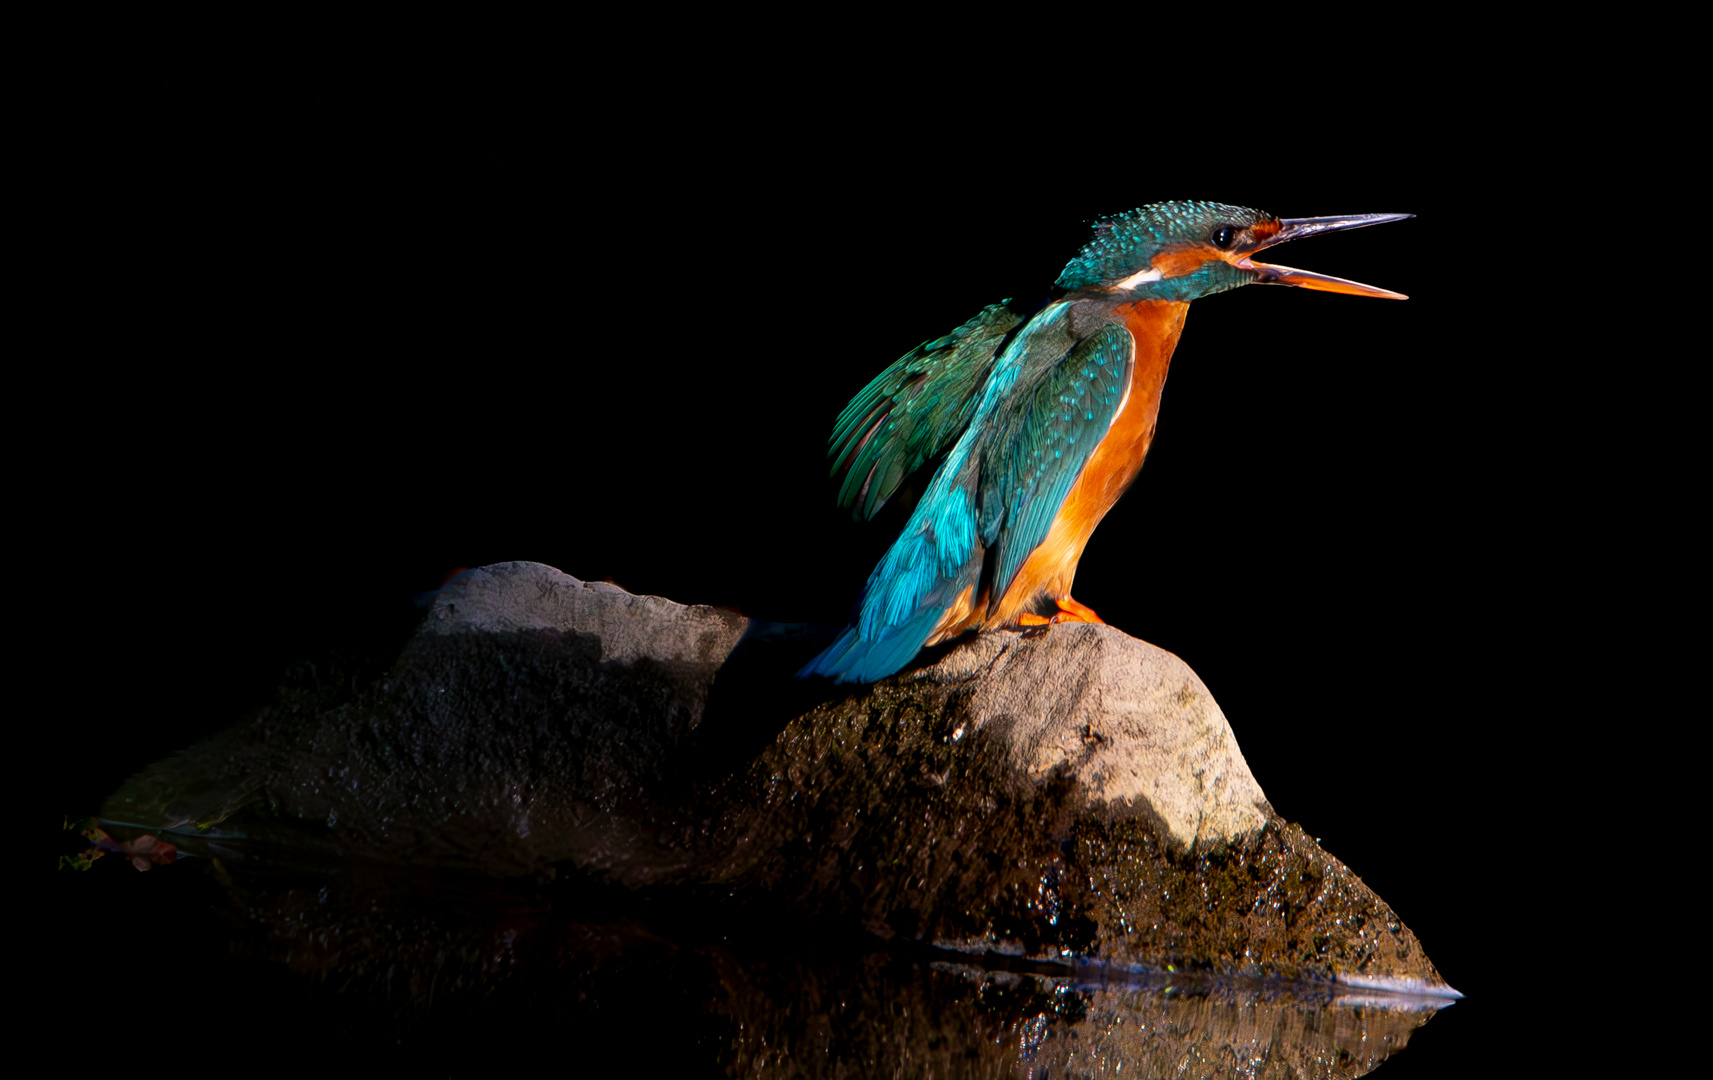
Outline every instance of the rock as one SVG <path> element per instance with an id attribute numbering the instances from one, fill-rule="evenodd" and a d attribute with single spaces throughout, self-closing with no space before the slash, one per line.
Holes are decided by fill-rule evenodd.
<path id="1" fill-rule="evenodd" d="M 436 598 L 422 631 L 426 636 L 474 632 L 494 634 L 536 631 L 593 635 L 600 648 L 600 663 L 633 663 L 642 659 L 704 667 L 709 683 L 741 637 L 750 621 L 723 609 L 679 604 L 659 597 L 637 596 L 606 582 L 583 582 L 540 563 L 510 562 L 472 569 L 447 585 Z"/>
<path id="2" fill-rule="evenodd" d="M 925 666 L 870 687 L 849 688 L 791 676 L 829 635 L 582 582 L 538 563 L 506 563 L 475 570 L 447 586 L 390 672 L 373 686 L 332 698 L 290 694 L 250 723 L 148 770 L 109 801 L 102 819 L 169 838 L 193 854 L 197 842 L 238 855 L 259 840 L 517 876 L 556 866 L 619 890 L 860 926 L 881 937 L 1066 964 L 1317 978 L 1448 992 L 1407 926 L 1352 873 L 1271 810 L 1208 689 L 1177 657 L 1104 626 L 1061 625 L 1041 634 L 989 634 L 958 642 Z"/>
<path id="3" fill-rule="evenodd" d="M 1261 830 L 1271 809 L 1237 747 L 1229 725 L 1200 678 L 1177 657 L 1110 627 L 1072 624 L 1032 637 L 1014 634 L 984 634 L 907 678 L 969 688 L 966 731 L 986 730 L 1005 747 L 1016 770 L 1040 780 L 1064 765 L 1093 798 L 1135 805 L 1154 817 L 1177 848 L 1239 839 Z M 642 661 L 694 665 L 709 685 L 750 625 L 748 620 L 723 610 L 682 605 L 657 597 L 638 597 L 607 583 L 585 583 L 539 563 L 510 563 L 475 569 L 446 589 L 436 602 L 423 629 L 426 634 L 544 631 L 596 635 L 602 663 Z"/>
<path id="4" fill-rule="evenodd" d="M 1070 624 L 1038 635 L 984 634 L 912 677 L 950 685 L 968 684 L 968 729 L 990 731 L 1019 772 L 1039 781 L 1064 766 L 1092 800 L 1137 805 L 1154 819 L 1175 848 L 1238 841 L 1263 828 L 1272 810 L 1238 749 L 1228 722 L 1200 678 L 1176 656 L 1103 625 Z"/>

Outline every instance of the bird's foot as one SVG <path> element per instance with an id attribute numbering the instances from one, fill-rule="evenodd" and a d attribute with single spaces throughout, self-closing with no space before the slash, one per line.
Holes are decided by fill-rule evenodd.
<path id="1" fill-rule="evenodd" d="M 1019 625 L 1028 628 L 1025 632 L 1025 636 L 1033 637 L 1045 632 L 1049 626 L 1065 622 L 1079 622 L 1106 625 L 1094 610 L 1067 596 L 1054 600 L 1060 610 L 1055 615 L 1048 617 L 1032 613 L 1021 614 L 1018 618 Z"/>
<path id="2" fill-rule="evenodd" d="M 1080 622 L 1105 625 L 1103 621 L 1094 610 L 1067 596 L 1055 599 L 1060 612 L 1052 618 L 1051 622 Z"/>

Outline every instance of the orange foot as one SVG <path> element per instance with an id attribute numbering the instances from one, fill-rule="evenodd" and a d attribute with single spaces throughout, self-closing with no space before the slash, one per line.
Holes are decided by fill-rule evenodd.
<path id="1" fill-rule="evenodd" d="M 1019 616 L 1019 624 L 1028 627 L 1036 627 L 1065 622 L 1081 622 L 1105 625 L 1094 610 L 1068 596 L 1054 600 L 1060 611 L 1051 618 L 1031 613 L 1026 613 Z"/>

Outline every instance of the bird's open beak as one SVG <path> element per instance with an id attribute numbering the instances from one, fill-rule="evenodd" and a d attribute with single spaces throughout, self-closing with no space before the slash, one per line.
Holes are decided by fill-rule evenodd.
<path id="1" fill-rule="evenodd" d="M 1297 286 L 1315 290 L 1383 298 L 1407 299 L 1403 294 L 1347 280 L 1288 267 L 1250 261 L 1249 255 L 1264 249 L 1306 236 L 1358 228 L 1410 218 L 1412 214 L 1367 214 L 1363 215 L 1288 219 L 1279 219 L 1279 229 L 1232 262 L 1237 267 L 1256 271 L 1259 275 L 1258 282 Z"/>

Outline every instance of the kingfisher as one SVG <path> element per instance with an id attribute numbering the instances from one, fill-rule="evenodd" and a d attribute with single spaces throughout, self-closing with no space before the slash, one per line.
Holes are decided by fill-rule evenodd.
<path id="1" fill-rule="evenodd" d="M 871 519 L 909 476 L 936 459 L 937 467 L 900 535 L 868 578 L 851 625 L 798 674 L 869 683 L 901 670 L 920 650 L 970 631 L 1102 622 L 1094 610 L 1071 597 L 1077 564 L 1095 528 L 1137 476 L 1154 436 L 1167 371 L 1191 301 L 1252 283 L 1278 284 L 1361 296 L 1406 299 L 1398 292 L 1252 259 L 1252 255 L 1286 241 L 1410 218 L 1406 213 L 1282 219 L 1260 210 L 1203 201 L 1153 203 L 1093 223 L 1091 238 L 1066 266 L 1043 303 L 990 305 L 950 334 L 918 345 L 870 382 L 837 417 L 829 448 L 840 503 L 859 519 Z"/>

